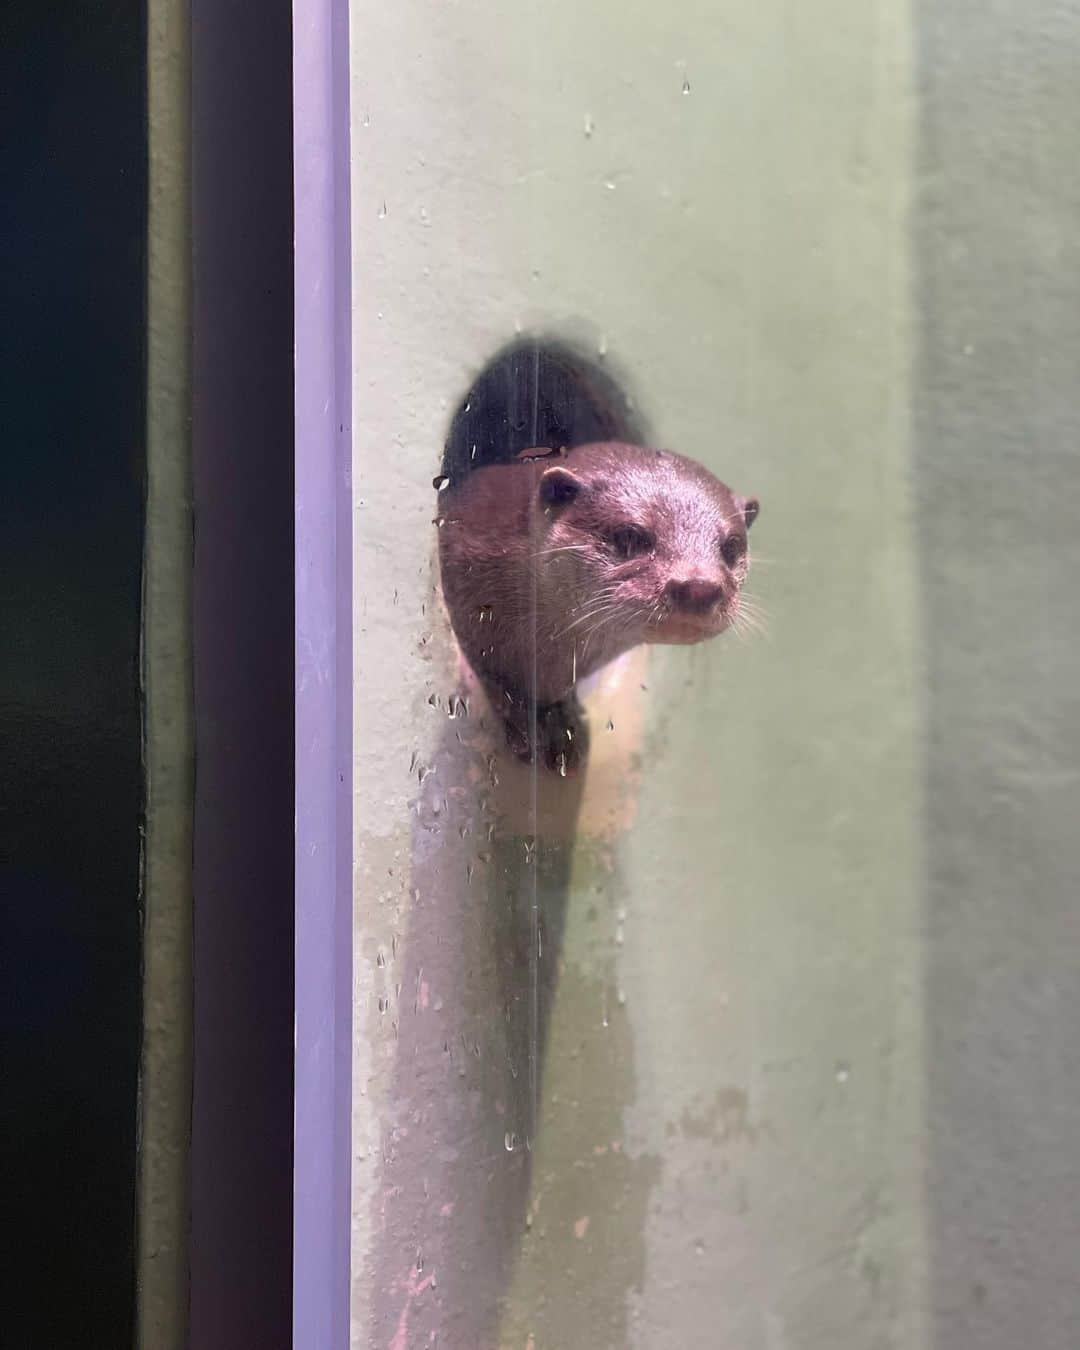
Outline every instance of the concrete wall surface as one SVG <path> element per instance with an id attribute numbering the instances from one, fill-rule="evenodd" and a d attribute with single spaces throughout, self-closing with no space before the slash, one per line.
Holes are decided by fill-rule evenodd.
<path id="1" fill-rule="evenodd" d="M 918 330 L 912 459 L 918 485 L 920 586 L 925 647 L 924 852 L 926 1091 L 925 1155 L 934 1345 L 1001 1350 L 1023 1344 L 1059 1350 L 1080 1344 L 1076 1270 L 1080 1251 L 1080 1084 L 1074 1028 L 1080 1018 L 1080 642 L 1080 405 L 1077 395 L 1080 354 L 1080 166 L 1074 147 L 1080 123 L 1080 7 L 1041 0 L 1023 5 L 918 4 L 920 119 L 913 236 Z"/>
<path id="2" fill-rule="evenodd" d="M 1079 1091 L 1070 1029 L 1080 1008 L 1077 807 L 1077 358 L 1080 11 L 1073 5 L 764 0 L 758 4 L 353 2 L 351 11 L 355 603 L 355 913 L 352 1317 L 354 1346 L 806 1350 L 1075 1346 Z M 766 618 L 762 635 L 632 653 L 588 695 L 594 752 L 583 780 L 553 783 L 507 760 L 455 651 L 439 598 L 433 480 L 451 420 L 486 361 L 517 333 L 550 335 L 606 367 L 656 443 L 690 454 L 762 502 L 750 588 Z"/>

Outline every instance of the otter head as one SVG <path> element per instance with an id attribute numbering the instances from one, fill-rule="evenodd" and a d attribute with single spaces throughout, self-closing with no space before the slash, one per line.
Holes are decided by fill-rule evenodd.
<path id="1" fill-rule="evenodd" d="M 539 585 L 547 612 L 565 612 L 563 631 L 576 630 L 603 651 L 625 650 L 642 642 L 693 644 L 720 634 L 736 620 L 749 562 L 747 532 L 759 512 L 758 500 L 737 495 L 696 462 L 672 453 L 613 443 L 577 447 L 538 478 L 535 510 Z"/>

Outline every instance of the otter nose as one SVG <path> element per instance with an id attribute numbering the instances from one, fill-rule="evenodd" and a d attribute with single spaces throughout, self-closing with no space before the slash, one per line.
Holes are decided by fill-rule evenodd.
<path id="1" fill-rule="evenodd" d="M 702 578 L 692 578 L 685 580 L 674 580 L 669 583 L 667 588 L 670 599 L 679 610 L 687 613 L 702 614 L 711 609 L 722 600 L 724 592 L 721 584 Z"/>

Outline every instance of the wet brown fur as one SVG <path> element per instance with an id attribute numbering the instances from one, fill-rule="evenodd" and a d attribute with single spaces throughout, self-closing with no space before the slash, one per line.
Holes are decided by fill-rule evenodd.
<path id="1" fill-rule="evenodd" d="M 438 522 L 442 584 L 453 626 L 466 658 L 484 681 L 516 752 L 531 759 L 540 751 L 548 766 L 566 772 L 581 761 L 587 734 L 573 695 L 576 682 L 640 642 L 697 642 L 719 634 L 736 618 L 747 569 L 746 531 L 757 513 L 757 502 L 740 497 L 697 462 L 679 455 L 615 441 L 578 446 L 560 457 L 543 450 L 528 451 L 515 462 L 481 468 L 440 493 Z"/>

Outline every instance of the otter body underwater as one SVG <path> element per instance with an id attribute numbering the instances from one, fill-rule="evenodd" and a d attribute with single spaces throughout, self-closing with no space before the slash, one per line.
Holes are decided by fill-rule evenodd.
<path id="1" fill-rule="evenodd" d="M 561 452 L 527 451 L 515 461 L 477 469 L 440 493 L 438 519 L 442 584 L 451 622 L 466 659 L 483 682 L 515 753 L 565 774 L 580 765 L 587 748 L 587 731 L 575 695 L 576 682 L 640 643 L 696 643 L 719 635 L 737 620 L 749 563 L 747 532 L 760 510 L 756 499 L 739 496 L 697 462 L 675 453 L 615 442 L 599 442 Z"/>

